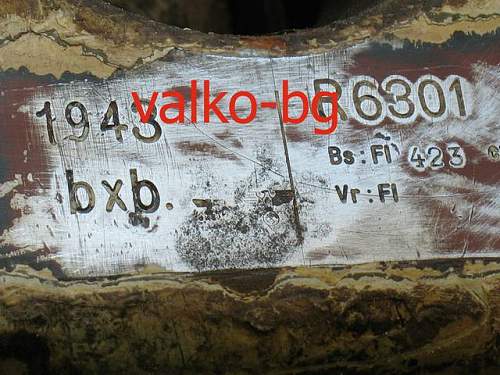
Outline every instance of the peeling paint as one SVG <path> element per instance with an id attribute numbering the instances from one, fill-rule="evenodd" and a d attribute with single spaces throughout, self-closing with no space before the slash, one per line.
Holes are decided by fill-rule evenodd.
<path id="1" fill-rule="evenodd" d="M 427 15 L 422 15 L 410 23 L 406 26 L 397 29 L 393 33 L 396 37 L 414 42 L 443 43 L 450 39 L 454 33 L 459 32 L 470 33 L 482 35 L 496 31 L 499 27 L 500 20 L 500 16 L 487 17 L 483 19 L 466 19 L 445 23 L 437 24 L 431 21 Z"/>
<path id="2" fill-rule="evenodd" d="M 0 199 L 4 197 L 16 188 L 22 184 L 22 180 L 21 175 L 15 175 L 16 179 L 14 180 L 8 181 L 1 183 L 0 184 Z"/>
<path id="3" fill-rule="evenodd" d="M 15 44 L 7 44 L 0 48 L 0 69 L 5 70 L 12 68 L 18 69 L 25 66 L 30 72 L 41 75 L 51 74 L 59 79 L 64 72 L 80 73 L 91 72 L 99 77 L 109 77 L 115 70 L 115 68 L 107 65 L 93 56 L 85 56 L 81 46 L 77 46 L 73 47 L 69 46 L 64 47 L 49 39 L 40 35 L 26 34 L 19 38 Z"/>

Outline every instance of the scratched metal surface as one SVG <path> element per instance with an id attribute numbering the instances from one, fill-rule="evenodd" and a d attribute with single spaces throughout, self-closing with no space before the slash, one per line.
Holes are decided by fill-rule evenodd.
<path id="1" fill-rule="evenodd" d="M 213 56 L 174 51 L 163 60 L 101 80 L 89 75 L 66 76 L 58 80 L 21 71 L 1 73 L 0 83 L 0 261 L 5 268 L 25 263 L 36 268 L 49 267 L 71 278 L 125 273 L 143 265 L 154 264 L 171 271 L 187 271 L 296 265 L 349 264 L 371 261 L 458 257 L 500 256 L 499 146 L 500 88 L 499 32 L 480 36 L 458 35 L 443 45 L 367 43 L 314 56 L 272 58 Z M 230 95 L 239 90 L 251 91 L 259 102 L 275 100 L 274 91 L 287 79 L 291 90 L 299 90 L 312 97 L 316 86 L 332 90 L 336 83 L 341 87 L 339 127 L 333 135 L 314 135 L 313 127 L 324 127 L 309 115 L 303 124 L 285 126 L 285 137 L 295 192 L 291 188 L 277 110 L 258 108 L 256 119 L 249 124 L 190 123 L 188 106 L 184 125 L 160 125 L 161 135 L 150 144 L 139 137 L 155 135 L 152 125 L 141 125 L 132 107 L 131 90 L 146 98 L 154 91 L 176 90 L 189 95 L 190 80 L 210 79 L 212 96 L 223 90 L 229 93 L 220 105 L 226 114 Z M 158 208 L 149 213 L 135 209 L 132 177 L 136 175 L 137 181 L 148 180 L 158 189 Z M 75 182 L 86 182 L 94 194 L 94 206 L 86 212 L 73 212 L 68 182 L 69 172 Z M 88 113 L 89 129 L 72 128 L 65 115 L 69 102 L 80 102 Z M 127 125 L 118 138 L 114 129 L 101 131 L 100 125 L 111 101 L 116 101 L 121 124 Z M 108 191 L 121 179 L 120 200 L 110 207 Z M 50 140 L 44 103 L 50 103 L 54 139 Z M 89 198 L 81 188 L 76 195 L 84 208 Z M 152 198 L 145 188 L 140 197 L 147 204 Z M 73 109 L 71 117 L 78 124 L 81 111 Z M 297 114 L 298 102 L 292 100 L 291 113 Z M 243 116 L 248 110 L 242 103 L 237 109 Z"/>

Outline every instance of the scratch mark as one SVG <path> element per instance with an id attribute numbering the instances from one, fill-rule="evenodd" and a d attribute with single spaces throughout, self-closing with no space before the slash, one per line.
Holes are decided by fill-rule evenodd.
<path id="1" fill-rule="evenodd" d="M 304 240 L 300 223 L 296 193 L 294 185 L 289 155 L 288 148 L 284 126 L 281 111 L 281 107 L 278 90 L 275 90 L 275 95 L 279 120 L 282 139 L 287 167 L 290 186 L 293 196 L 293 207 L 295 222 L 297 238 L 299 243 L 303 243 L 303 239 Z"/>
<path id="2" fill-rule="evenodd" d="M 470 232 L 468 232 L 467 237 L 465 241 L 461 257 L 464 257 L 466 254 L 468 246 L 470 234 Z M 468 220 L 469 227 L 471 226 L 471 222 L 474 211 L 474 206 L 473 204 L 469 215 Z"/>

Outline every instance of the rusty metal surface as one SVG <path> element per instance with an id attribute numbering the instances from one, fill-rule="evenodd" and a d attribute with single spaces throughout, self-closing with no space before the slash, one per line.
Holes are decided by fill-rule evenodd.
<path id="1" fill-rule="evenodd" d="M 372 261 L 465 257 L 496 257 L 500 254 L 499 177 L 499 28 L 498 3 L 482 0 L 480 13 L 468 3 L 416 4 L 404 18 L 396 12 L 380 15 L 389 2 L 351 22 L 315 30 L 260 38 L 208 35 L 171 28 L 132 17 L 125 31 L 118 28 L 126 15 L 108 6 L 83 1 L 77 14 L 68 0 L 22 8 L 30 2 L 5 3 L 2 21 L 0 123 L 0 264 L 10 270 L 22 263 L 38 269 L 48 268 L 59 277 L 89 277 L 128 273 L 143 265 L 157 265 L 168 271 L 192 271 L 243 268 L 362 263 Z M 190 80 L 211 80 L 212 96 L 222 91 L 249 90 L 260 102 L 272 101 L 283 80 L 290 81 L 290 90 L 299 90 L 310 96 L 320 89 L 335 89 L 340 96 L 339 129 L 330 136 L 315 135 L 312 130 L 319 125 L 309 117 L 303 124 L 285 126 L 286 159 L 276 110 L 262 109 L 249 125 L 213 121 L 209 124 L 141 125 L 132 107 L 131 90 L 146 98 L 154 91 L 177 90 L 188 93 Z M 112 102 L 116 103 L 122 126 L 118 131 L 102 130 L 101 124 Z M 158 190 L 149 209 L 141 208 L 139 193 L 146 179 Z"/>
<path id="2" fill-rule="evenodd" d="M 0 290 L 1 317 L 0 342 L 0 369 L 3 373 L 96 374 L 337 374 L 495 374 L 500 366 L 498 339 L 500 332 L 500 264 L 491 260 L 452 260 L 360 265 L 337 268 L 308 268 L 231 271 L 187 276 L 143 271 L 141 275 L 111 279 L 72 281 L 63 282 L 45 277 L 27 268 L 10 272 L 0 271 L 4 285 Z"/>

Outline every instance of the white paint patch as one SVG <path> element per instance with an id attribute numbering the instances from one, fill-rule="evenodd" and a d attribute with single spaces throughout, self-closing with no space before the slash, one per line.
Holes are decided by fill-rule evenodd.
<path id="1" fill-rule="evenodd" d="M 498 67 L 477 65 L 473 82 L 453 73 L 443 79 L 426 73 L 414 82 L 393 70 L 380 82 L 372 77 L 349 75 L 352 52 L 345 54 L 332 53 L 319 56 L 274 59 L 203 56 L 178 56 L 172 61 L 151 64 L 150 69 L 100 83 L 75 82 L 55 86 L 48 97 L 41 88 L 24 108 L 34 121 L 32 137 L 40 137 L 49 161 L 50 184 L 41 195 L 28 197 L 16 193 L 11 207 L 30 207 L 0 238 L 3 244 L 33 251 L 44 248 L 53 249 L 68 275 L 79 276 L 114 274 L 128 271 L 138 264 L 157 264 L 172 271 L 343 263 L 457 256 L 499 256 L 500 226 L 498 177 L 493 184 L 476 180 L 465 172 L 488 158 L 488 145 L 499 144 L 500 101 L 498 94 L 500 74 Z M 152 125 L 139 125 L 138 116 L 131 111 L 131 90 L 146 98 L 153 92 L 188 86 L 192 79 L 210 79 L 212 98 L 220 91 L 248 90 L 260 101 L 274 101 L 274 91 L 284 79 L 290 81 L 290 90 L 299 90 L 312 98 L 316 79 L 334 79 L 343 88 L 339 104 L 348 119 L 340 119 L 338 131 L 329 136 L 314 135 L 314 127 L 323 127 L 308 116 L 301 125 L 285 125 L 291 169 L 296 188 L 300 226 L 297 230 L 283 145 L 276 110 L 259 108 L 255 121 L 246 125 L 213 121 L 209 124 L 161 125 L 161 136 L 154 143 L 145 143 L 133 135 L 132 128 L 146 136 L 154 134 Z M 160 205 L 153 213 L 137 213 L 134 204 L 131 170 L 136 170 L 138 180 L 150 180 L 158 190 Z M 88 213 L 72 213 L 66 171 L 72 170 L 75 182 L 87 182 L 95 195 L 95 206 Z M 65 119 L 65 108 L 75 100 L 85 106 L 91 126 L 84 142 L 71 141 L 70 136 L 80 137 L 84 129 L 77 124 L 73 129 Z M 100 124 L 112 100 L 117 102 L 121 123 L 128 126 L 121 143 L 117 141 L 115 131 L 101 131 Z M 118 179 L 123 183 L 119 195 L 127 209 L 123 211 L 116 202 L 110 213 L 106 209 L 109 196 L 102 181 L 113 187 Z M 49 143 L 46 117 L 36 115 L 48 100 L 51 104 L 56 145 Z M 416 167 L 409 153 L 416 146 L 425 162 Z M 14 187 L 13 181 L 0 185 L 0 198 Z M 479 238 L 487 238 L 480 250 L 468 248 Z M 147 189 L 141 189 L 141 198 L 147 205 L 152 199 Z M 77 194 L 84 208 L 89 198 L 81 188 Z M 300 108 L 297 101 L 291 101 L 291 115 L 296 116 Z M 463 163 L 452 164 L 454 152 L 463 156 Z M 76 124 L 82 116 L 75 108 L 71 113 Z M 219 105 L 228 109 L 228 96 Z M 467 155 L 473 145 L 475 155 Z M 457 240 L 464 231 L 464 241 Z"/>

